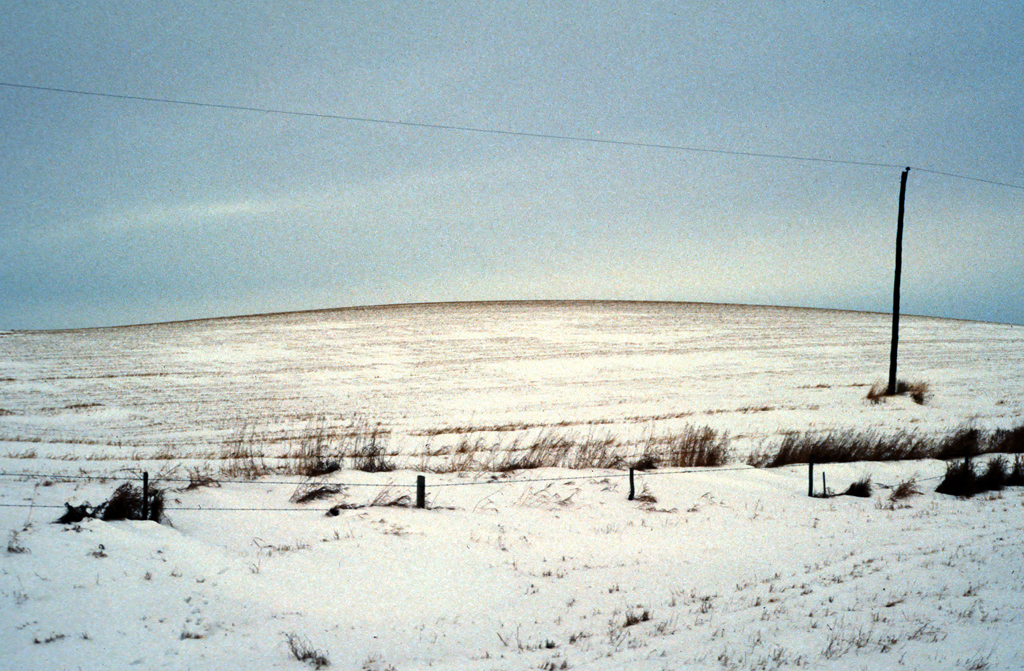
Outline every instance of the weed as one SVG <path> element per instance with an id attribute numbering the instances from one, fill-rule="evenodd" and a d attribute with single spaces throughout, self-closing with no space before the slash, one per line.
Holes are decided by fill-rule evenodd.
<path id="1" fill-rule="evenodd" d="M 334 429 L 330 428 L 324 415 L 320 415 L 309 422 L 301 437 L 298 449 L 294 452 L 287 455 L 295 460 L 294 473 L 308 477 L 314 477 L 331 473 L 340 470 L 341 449 L 339 443 L 340 437 Z"/>
<path id="2" fill-rule="evenodd" d="M 957 429 L 950 435 L 942 439 L 933 450 L 932 457 L 943 460 L 960 459 L 981 454 L 982 437 L 980 431 L 974 427 L 964 426 Z"/>
<path id="3" fill-rule="evenodd" d="M 886 461 L 929 458 L 933 456 L 934 448 L 932 441 L 918 437 L 912 434 L 900 433 L 893 436 L 885 436 L 874 431 L 846 431 L 824 434 L 807 433 L 786 435 L 776 449 L 762 449 L 752 453 L 748 459 L 748 465 L 771 468 L 800 463 L 844 463 L 860 461 Z"/>
<path id="4" fill-rule="evenodd" d="M 294 503 L 306 503 L 326 499 L 336 495 L 343 491 L 343 486 L 335 484 L 327 484 L 305 483 L 298 486 L 290 499 Z"/>
<path id="5" fill-rule="evenodd" d="M 943 479 L 936 489 L 937 493 L 947 494 L 960 497 L 972 497 L 977 491 L 976 483 L 977 479 L 970 461 L 966 460 L 947 463 L 946 473 Z"/>
<path id="6" fill-rule="evenodd" d="M 657 503 L 657 497 L 649 490 L 648 483 L 644 482 L 640 492 L 634 496 L 634 500 L 646 504 L 653 504 Z"/>
<path id="7" fill-rule="evenodd" d="M 995 458 L 990 459 L 984 472 L 977 478 L 976 487 L 979 492 L 994 491 L 1000 491 L 1006 486 L 1006 482 L 1009 476 L 1009 472 L 1007 459 L 1003 456 L 999 456 Z"/>
<path id="8" fill-rule="evenodd" d="M 493 471 L 506 473 L 515 471 L 560 466 L 569 455 L 574 446 L 574 442 L 567 437 L 553 433 L 541 434 L 535 441 L 525 448 L 519 450 L 517 442 L 507 451 L 503 460 L 494 464 Z"/>
<path id="9" fill-rule="evenodd" d="M 682 432 L 662 438 L 660 442 L 666 446 L 665 464 L 670 467 L 715 467 L 727 464 L 729 459 L 729 440 L 728 433 L 719 434 L 716 430 L 706 426 L 699 428 L 687 426 Z"/>
<path id="10" fill-rule="evenodd" d="M 308 640 L 294 633 L 285 634 L 286 642 L 291 653 L 296 660 L 309 663 L 313 668 L 318 669 L 324 668 L 330 666 L 330 662 L 327 656 L 323 653 L 314 649 Z"/>
<path id="11" fill-rule="evenodd" d="M 7 552 L 10 554 L 26 554 L 31 551 L 23 545 L 19 537 L 20 532 L 16 530 L 12 530 L 9 535 L 9 538 L 7 546 Z"/>
<path id="12" fill-rule="evenodd" d="M 853 483 L 841 495 L 851 496 L 865 498 L 870 498 L 872 491 L 871 477 L 865 477 L 860 480 Z"/>
<path id="13" fill-rule="evenodd" d="M 987 671 L 990 667 L 990 661 L 992 653 L 983 656 L 980 652 L 976 655 L 963 662 L 965 671 Z"/>
<path id="14" fill-rule="evenodd" d="M 394 483 L 389 482 L 382 489 L 370 502 L 364 504 L 344 503 L 337 504 L 328 510 L 327 516 L 337 516 L 341 510 L 345 510 L 360 509 L 370 507 L 410 507 L 412 504 L 412 497 L 408 494 L 401 494 L 395 491 L 395 487 Z"/>
<path id="15" fill-rule="evenodd" d="M 98 515 L 103 521 L 126 520 L 141 520 L 146 519 L 159 522 L 162 516 L 164 505 L 164 500 L 162 491 L 151 488 L 148 493 L 148 499 L 144 499 L 143 490 L 130 483 L 124 483 L 116 489 L 114 493 L 108 501 L 100 506 Z"/>
<path id="16" fill-rule="evenodd" d="M 372 507 L 408 507 L 411 503 L 411 498 L 409 494 L 399 494 L 394 491 L 394 484 L 388 483 L 367 506 Z"/>
<path id="17" fill-rule="evenodd" d="M 1020 455 L 1016 455 L 1014 461 L 1013 470 L 1007 475 L 1006 486 L 1024 486 L 1024 458 Z"/>
<path id="18" fill-rule="evenodd" d="M 395 667 L 382 661 L 377 655 L 370 655 L 364 662 L 361 668 L 361 671 L 396 671 Z"/>
<path id="19" fill-rule="evenodd" d="M 651 620 L 651 614 L 648 609 L 644 609 L 638 612 L 631 610 L 627 611 L 623 627 L 630 627 Z"/>
<path id="20" fill-rule="evenodd" d="M 252 480 L 268 474 L 272 471 L 266 464 L 264 452 L 260 446 L 264 442 L 264 438 L 254 424 L 244 423 L 226 441 L 221 452 L 221 458 L 226 461 L 221 471 L 229 478 Z"/>
<path id="21" fill-rule="evenodd" d="M 887 382 L 880 381 L 873 384 L 866 396 L 867 400 L 873 403 L 881 403 L 887 396 L 898 395 L 909 396 L 914 402 L 920 405 L 924 404 L 928 397 L 930 389 L 928 384 L 922 381 L 908 382 L 901 380 L 897 380 L 894 392 L 890 393 Z"/>
<path id="22" fill-rule="evenodd" d="M 358 438 L 353 454 L 353 467 L 358 470 L 370 473 L 390 472 L 395 470 L 395 465 L 385 458 L 388 434 L 378 427 Z"/>
<path id="23" fill-rule="evenodd" d="M 33 639 L 33 644 L 39 645 L 42 644 L 48 644 L 65 639 L 67 635 L 63 634 L 52 634 L 49 636 L 41 639 L 37 637 Z"/>
<path id="24" fill-rule="evenodd" d="M 894 503 L 900 502 L 922 493 L 917 486 L 916 478 L 911 478 L 908 480 L 902 481 L 893 488 L 888 499 Z"/>
<path id="25" fill-rule="evenodd" d="M 183 488 L 187 491 L 191 491 L 203 487 L 219 487 L 220 483 L 214 478 L 213 473 L 209 465 L 201 467 L 191 467 L 186 469 L 186 473 L 188 480 L 188 484 Z"/>
<path id="26" fill-rule="evenodd" d="M 1020 454 L 1024 453 L 1024 423 L 1011 429 L 1002 429 L 995 432 L 989 439 L 986 451 L 996 453 Z"/>

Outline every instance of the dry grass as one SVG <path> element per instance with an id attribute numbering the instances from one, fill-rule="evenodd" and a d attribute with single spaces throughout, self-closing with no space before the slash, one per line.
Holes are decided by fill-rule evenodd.
<path id="1" fill-rule="evenodd" d="M 481 436 L 472 439 L 464 434 L 452 449 L 423 454 L 423 470 L 438 473 L 452 473 L 476 471 L 504 473 L 542 468 L 594 469 L 610 469 L 624 467 L 625 459 L 619 452 L 620 444 L 611 437 L 598 438 L 591 436 L 581 439 L 572 434 L 551 430 L 530 439 L 519 437 L 507 445 L 497 440 L 490 442 Z M 442 464 L 436 464 L 428 461 L 441 457 L 448 457 Z"/>
<path id="2" fill-rule="evenodd" d="M 977 479 L 972 466 L 968 460 L 948 463 L 945 476 L 935 491 L 939 493 L 968 498 L 977 493 L 976 483 Z"/>
<path id="3" fill-rule="evenodd" d="M 1005 456 L 999 456 L 989 460 L 980 474 L 975 472 L 973 464 L 970 459 L 958 460 L 947 464 L 947 472 L 935 492 L 966 498 L 972 497 L 977 494 L 992 491 L 999 491 L 1008 486 L 1013 486 L 1022 479 L 1021 469 L 1024 465 L 1019 458 L 1015 459 L 1012 471 Z"/>
<path id="4" fill-rule="evenodd" d="M 841 495 L 858 497 L 863 498 L 869 498 L 872 493 L 872 483 L 870 477 L 866 477 L 851 484 Z"/>
<path id="5" fill-rule="evenodd" d="M 221 485 L 214 475 L 211 468 L 207 465 L 202 467 L 197 466 L 185 468 L 188 482 L 183 490 L 190 491 L 204 487 L 218 487 Z"/>
<path id="6" fill-rule="evenodd" d="M 816 433 L 792 434 L 786 435 L 777 447 L 757 450 L 748 457 L 748 463 L 753 466 L 770 468 L 801 463 L 844 463 L 862 461 L 887 461 L 932 458 L 936 450 L 935 441 L 907 433 L 885 435 L 875 431 L 850 431 L 820 434 Z"/>
<path id="7" fill-rule="evenodd" d="M 343 455 L 343 448 L 341 444 L 341 437 L 335 429 L 329 426 L 324 415 L 319 415 L 310 421 L 300 438 L 298 448 L 285 456 L 294 460 L 293 473 L 309 477 L 314 477 L 330 473 L 340 469 Z"/>
<path id="8" fill-rule="evenodd" d="M 688 426 L 680 432 L 668 436 L 660 441 L 664 448 L 662 462 L 665 466 L 678 468 L 723 466 L 729 462 L 730 442 L 727 432 L 722 434 L 707 426 L 699 428 Z"/>
<path id="9" fill-rule="evenodd" d="M 924 404 L 929 396 L 930 390 L 928 383 L 922 381 L 908 382 L 901 380 L 897 380 L 895 394 L 889 394 L 888 386 L 888 382 L 879 381 L 874 383 L 867 394 L 866 399 L 873 403 L 880 403 L 888 397 L 894 395 L 908 396 L 916 403 L 920 405 Z"/>
<path id="10" fill-rule="evenodd" d="M 291 502 L 301 504 L 330 498 L 343 492 L 344 486 L 336 484 L 304 483 L 298 486 L 290 498 Z"/>
<path id="11" fill-rule="evenodd" d="M 314 649 L 308 640 L 294 633 L 287 633 L 285 636 L 286 643 L 292 655 L 296 660 L 310 664 L 315 669 L 320 669 L 330 666 L 330 662 L 327 656 L 323 653 Z"/>
<path id="12" fill-rule="evenodd" d="M 243 423 L 227 440 L 222 448 L 221 457 L 224 461 L 221 471 L 227 478 L 249 480 L 254 479 L 270 474 L 273 470 L 266 463 L 266 456 L 262 447 L 265 441 L 260 431 L 255 425 L 248 423 Z"/>
<path id="13" fill-rule="evenodd" d="M 903 481 L 893 487 L 889 497 L 890 502 L 895 503 L 902 502 L 914 496 L 920 495 L 922 493 L 917 484 L 916 477 Z"/>
<path id="14" fill-rule="evenodd" d="M 1017 454 L 1024 454 L 1024 423 L 1011 429 L 998 430 L 989 437 L 986 447 L 986 452 L 996 453 Z"/>
<path id="15" fill-rule="evenodd" d="M 390 472 L 395 470 L 395 465 L 392 461 L 388 460 L 386 455 L 388 438 L 389 434 L 378 427 L 375 428 L 366 433 L 359 434 L 356 438 L 356 442 L 352 454 L 353 468 L 364 472 L 373 473 Z"/>

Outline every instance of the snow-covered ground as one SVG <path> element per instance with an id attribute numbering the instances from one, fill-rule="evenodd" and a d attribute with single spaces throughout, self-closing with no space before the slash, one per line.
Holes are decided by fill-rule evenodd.
<path id="1" fill-rule="evenodd" d="M 290 634 L 343 669 L 1018 669 L 1024 667 L 1020 629 L 1024 619 L 1024 496 L 1018 488 L 963 501 L 933 493 L 943 462 L 860 463 L 822 466 L 834 491 L 866 476 L 884 486 L 916 478 L 921 494 L 893 503 L 882 486 L 869 498 L 808 499 L 806 466 L 756 470 L 743 464 L 744 453 L 773 444 L 784 431 L 876 430 L 943 434 L 966 423 L 986 430 L 1020 425 L 1024 412 L 1024 328 L 903 317 L 900 377 L 930 385 L 925 406 L 903 397 L 872 405 L 864 394 L 888 373 L 889 319 L 886 315 L 752 307 L 632 303 L 427 305 L 349 310 L 110 329 L 0 334 L 0 518 L 7 548 L 0 547 L 0 668 L 50 669 L 169 668 L 304 668 L 286 644 Z M 628 501 L 628 475 L 622 470 L 539 469 L 499 475 L 482 472 L 426 473 L 428 508 L 354 507 L 382 496 L 412 495 L 423 453 L 441 453 L 469 435 L 496 444 L 546 432 L 610 438 L 626 452 L 647 437 L 690 425 L 728 432 L 735 457 L 728 467 L 691 473 L 665 469 L 637 474 L 638 500 Z M 267 453 L 285 453 L 314 417 L 339 425 L 381 425 L 399 470 L 390 473 L 336 472 L 322 480 L 342 486 L 330 499 L 297 505 L 289 500 L 304 480 L 288 474 L 186 489 L 188 474 L 220 472 L 219 450 L 244 426 L 259 426 Z M 52 524 L 66 503 L 98 502 L 145 469 L 167 493 L 167 522 Z"/>

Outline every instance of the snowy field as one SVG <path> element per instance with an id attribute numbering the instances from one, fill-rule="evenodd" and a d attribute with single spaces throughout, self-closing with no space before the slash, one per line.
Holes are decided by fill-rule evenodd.
<path id="1" fill-rule="evenodd" d="M 903 396 L 872 404 L 864 396 L 888 371 L 890 319 L 887 315 L 778 308 L 650 303 L 506 303 L 368 308 L 80 331 L 0 333 L 0 516 L 7 546 L 0 554 L 0 669 L 302 669 L 316 664 L 297 660 L 290 647 L 309 647 L 339 669 L 1024 669 L 1024 539 L 1024 496 L 1019 488 L 963 500 L 933 493 L 946 464 L 934 460 L 818 466 L 835 492 L 866 476 L 876 484 L 871 498 L 808 498 L 806 465 L 760 470 L 745 465 L 747 454 L 772 448 L 787 433 L 866 431 L 943 436 L 964 425 L 990 431 L 1019 426 L 1024 418 L 1024 327 L 903 317 L 899 378 L 929 386 L 923 406 Z M 658 437 L 706 426 L 729 439 L 731 462 L 717 469 L 638 472 L 633 502 L 626 470 L 544 468 L 501 473 L 449 468 L 466 443 L 497 450 L 547 437 L 602 442 L 628 458 Z M 281 467 L 313 428 L 342 436 L 353 429 L 378 431 L 394 471 L 373 474 L 346 468 L 316 480 L 337 490 L 328 499 L 292 503 L 307 480 Z M 145 469 L 166 495 L 166 521 L 53 523 L 67 503 L 99 502 Z M 226 453 L 245 436 L 269 472 L 254 482 L 226 476 Z M 428 509 L 367 504 L 413 495 L 416 476 L 426 474 Z M 921 493 L 893 502 L 889 487 L 912 480 Z"/>

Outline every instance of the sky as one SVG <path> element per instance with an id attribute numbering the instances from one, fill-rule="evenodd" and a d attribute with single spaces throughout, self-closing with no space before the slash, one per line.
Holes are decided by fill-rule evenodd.
<path id="1" fill-rule="evenodd" d="M 45 3 L 5 1 L 0 28 L 0 330 L 89 327 L 360 305 L 440 301 L 566 299 L 706 301 L 891 311 L 900 172 L 908 165 L 901 307 L 903 313 L 1024 324 L 1022 273 L 1024 186 L 1024 7 L 1018 2 L 866 2 L 497 2 L 87 2 Z"/>

